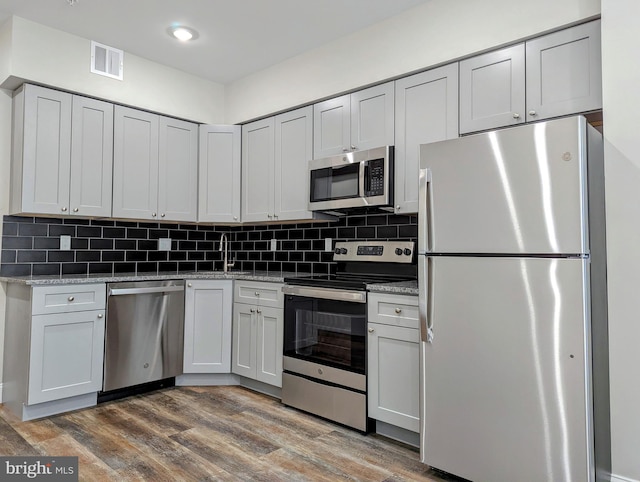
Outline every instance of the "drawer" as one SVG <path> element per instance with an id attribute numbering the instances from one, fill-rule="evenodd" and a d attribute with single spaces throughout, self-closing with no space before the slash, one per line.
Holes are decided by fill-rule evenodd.
<path id="1" fill-rule="evenodd" d="M 32 311 L 33 315 L 42 314 L 59 313 L 80 311 L 99 310 L 105 309 L 106 303 L 106 283 L 95 283 L 93 284 L 80 284 L 45 286 L 34 286 L 32 290 Z"/>
<path id="2" fill-rule="evenodd" d="M 373 323 L 378 323 L 409 328 L 419 329 L 418 300 L 418 296 L 394 295 L 374 293 L 369 293 L 368 300 L 368 322 Z"/>
<path id="3" fill-rule="evenodd" d="M 284 296 L 282 291 L 283 283 L 256 282 L 248 281 L 236 281 L 234 289 L 234 302 L 254 304 L 259 304 L 260 306 L 282 308 L 284 305 Z"/>

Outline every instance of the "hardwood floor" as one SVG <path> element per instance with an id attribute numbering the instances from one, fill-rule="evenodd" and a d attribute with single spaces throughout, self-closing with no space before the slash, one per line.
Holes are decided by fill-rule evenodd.
<path id="1" fill-rule="evenodd" d="M 375 481 L 442 481 L 447 480 L 420 463 L 417 450 L 375 435 L 365 436 L 351 430 L 284 406 L 276 399 L 239 387 L 177 387 L 106 403 L 95 407 L 30 422 L 21 422 L 4 407 L 0 407 L 0 454 L 5 455 L 31 455 L 78 456 L 80 481 L 208 481 L 212 480 L 271 481 L 325 481 L 348 480 Z"/>

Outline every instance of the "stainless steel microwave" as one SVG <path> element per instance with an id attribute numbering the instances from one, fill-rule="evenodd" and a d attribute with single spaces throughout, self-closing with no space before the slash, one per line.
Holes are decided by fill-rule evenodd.
<path id="1" fill-rule="evenodd" d="M 309 210 L 316 211 L 338 211 L 351 208 L 376 207 L 393 209 L 393 145 L 366 150 L 351 152 L 331 157 L 309 161 Z"/>

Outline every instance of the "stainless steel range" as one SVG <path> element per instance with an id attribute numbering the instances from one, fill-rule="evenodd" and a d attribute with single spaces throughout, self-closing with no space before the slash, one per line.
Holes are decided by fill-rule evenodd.
<path id="1" fill-rule="evenodd" d="M 334 260 L 338 262 L 336 274 L 285 279 L 284 350 L 282 392 L 282 403 L 363 431 L 368 429 L 367 407 L 366 348 L 367 332 L 367 284 L 411 280 L 417 276 L 413 242 L 363 241 L 335 243 Z"/>

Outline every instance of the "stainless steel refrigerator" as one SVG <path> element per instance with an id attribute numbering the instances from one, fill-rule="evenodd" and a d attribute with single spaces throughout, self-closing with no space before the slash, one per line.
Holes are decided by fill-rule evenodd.
<path id="1" fill-rule="evenodd" d="M 422 145 L 420 152 L 419 270 L 421 337 L 421 460 L 432 467 L 477 482 L 603 481 L 610 472 L 603 147 L 601 134 L 587 123 L 584 117 L 576 116 Z"/>

